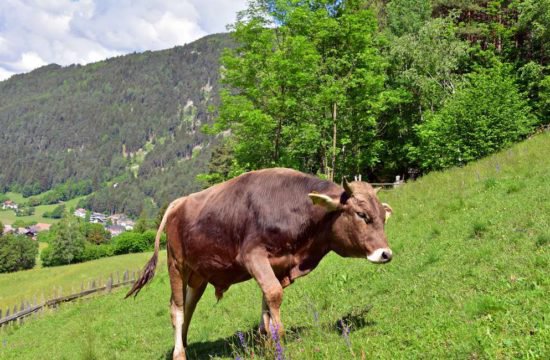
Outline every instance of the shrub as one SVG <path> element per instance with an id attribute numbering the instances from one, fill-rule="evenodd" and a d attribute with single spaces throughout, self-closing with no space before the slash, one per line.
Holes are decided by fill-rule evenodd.
<path id="1" fill-rule="evenodd" d="M 445 103 L 440 111 L 427 116 L 425 123 L 415 127 L 421 143 L 411 151 L 411 155 L 425 169 L 441 169 L 451 166 L 463 164 L 490 154 L 520 139 L 530 133 L 536 120 L 531 114 L 527 102 L 519 91 L 513 79 L 509 74 L 509 69 L 502 64 L 489 69 L 481 69 L 466 76 L 466 80 Z"/>
<path id="2" fill-rule="evenodd" d="M 18 208 L 15 212 L 17 217 L 30 216 L 34 215 L 35 211 L 35 208 L 30 206 L 26 206 L 28 207 L 22 207 Z"/>
<path id="3" fill-rule="evenodd" d="M 43 217 L 47 218 L 51 218 L 58 219 L 62 218 L 65 212 L 65 206 L 66 205 L 62 204 L 54 208 L 52 211 L 46 212 L 43 215 Z"/>
<path id="4" fill-rule="evenodd" d="M 127 231 L 119 235 L 114 238 L 114 242 L 115 254 L 123 254 L 141 252 L 147 251 L 150 247 L 148 244 L 146 237 L 142 234 L 131 231 Z"/>
<path id="5" fill-rule="evenodd" d="M 36 257 L 38 253 L 38 243 L 26 236 L 20 235 L 7 234 L 0 237 L 0 273 L 6 272 L 10 272 L 33 268 L 35 265 Z"/>
<path id="6" fill-rule="evenodd" d="M 82 254 L 81 261 L 88 261 L 106 257 L 112 256 L 116 253 L 114 247 L 110 244 L 106 244 L 96 245 L 87 243 Z"/>

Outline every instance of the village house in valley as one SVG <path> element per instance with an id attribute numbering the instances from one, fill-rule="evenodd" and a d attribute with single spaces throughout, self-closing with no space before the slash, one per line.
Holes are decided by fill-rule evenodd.
<path id="1" fill-rule="evenodd" d="M 14 210 L 18 210 L 18 204 L 17 204 L 11 200 L 7 200 L 3 202 L 2 207 L 3 210 L 7 210 L 10 209 L 16 211 Z"/>

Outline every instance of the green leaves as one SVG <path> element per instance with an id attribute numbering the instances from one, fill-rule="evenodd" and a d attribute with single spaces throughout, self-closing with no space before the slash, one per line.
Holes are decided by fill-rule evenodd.
<path id="1" fill-rule="evenodd" d="M 225 89 L 222 93 L 222 103 L 217 121 L 211 131 L 231 130 L 232 138 L 229 142 L 234 157 L 233 168 L 240 171 L 273 166 L 289 166 L 309 172 L 323 174 L 330 178 L 359 170 L 363 165 L 375 163 L 377 146 L 370 146 L 375 142 L 376 114 L 382 107 L 380 94 L 384 89 L 384 62 L 377 48 L 376 20 L 370 11 L 365 9 L 360 2 L 333 3 L 324 1 L 302 2 L 276 2 L 255 1 L 250 4 L 246 17 L 242 17 L 234 26 L 234 36 L 240 47 L 225 53 L 223 60 Z M 272 19 L 275 27 L 266 27 L 265 19 Z M 209 179 L 220 178 L 211 174 Z M 373 151 L 363 151 L 365 146 Z"/>
<path id="2" fill-rule="evenodd" d="M 468 75 L 466 79 L 452 96 L 446 101 L 441 110 L 428 116 L 425 123 L 421 124 L 416 127 L 421 144 L 411 152 L 425 169 L 440 169 L 454 165 L 460 165 L 487 155 L 520 139 L 531 131 L 535 120 L 532 115 L 525 99 L 519 92 L 506 66 L 500 65 L 489 69 L 479 69 L 475 72 Z"/>
<path id="3" fill-rule="evenodd" d="M 2 232 L 0 230 L 0 273 L 17 271 L 21 270 L 30 269 L 34 267 L 37 254 L 38 254 L 38 243 L 27 236 L 8 234 L 2 236 Z"/>

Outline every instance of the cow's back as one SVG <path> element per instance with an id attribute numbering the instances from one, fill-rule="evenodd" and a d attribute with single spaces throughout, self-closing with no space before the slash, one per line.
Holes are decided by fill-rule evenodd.
<path id="1" fill-rule="evenodd" d="M 339 196 L 343 190 L 333 183 L 289 169 L 268 169 L 247 173 L 201 192 L 189 196 L 186 202 L 181 234 L 186 261 L 204 276 L 233 276 L 239 281 L 245 280 L 247 276 L 237 260 L 242 252 L 261 245 L 276 256 L 294 253 L 311 235 L 312 228 L 324 215 L 324 211 L 312 205 L 307 193 L 316 192 Z"/>

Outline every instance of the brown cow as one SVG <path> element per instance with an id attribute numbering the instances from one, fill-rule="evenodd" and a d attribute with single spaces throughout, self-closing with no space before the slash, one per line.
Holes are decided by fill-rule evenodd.
<path id="1" fill-rule="evenodd" d="M 156 237 L 154 254 L 146 266 L 143 274 L 126 296 L 136 294 L 153 277 L 158 257 L 160 235 L 165 225 L 167 233 L 168 266 L 172 293 L 171 300 L 171 313 L 175 334 L 174 359 L 184 359 L 188 328 L 195 308 L 208 283 L 214 285 L 218 299 L 233 284 L 254 278 L 263 291 L 261 331 L 273 326 L 282 333 L 279 309 L 282 301 L 283 289 L 296 279 L 311 272 L 330 250 L 342 256 L 364 258 L 376 263 L 388 263 L 392 257 L 384 231 L 384 225 L 392 210 L 378 200 L 375 189 L 365 182 L 346 183 L 343 188 L 331 182 L 290 169 L 277 168 L 250 172 L 202 191 L 173 201 L 164 215 Z"/>

